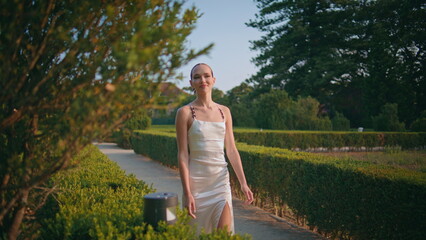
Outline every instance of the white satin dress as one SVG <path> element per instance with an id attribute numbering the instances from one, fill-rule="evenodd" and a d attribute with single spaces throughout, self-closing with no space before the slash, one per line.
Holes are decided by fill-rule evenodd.
<path id="1" fill-rule="evenodd" d="M 224 153 L 224 143 L 226 128 L 224 116 L 222 110 L 219 108 L 218 114 L 222 115 L 222 122 L 213 122 L 203 121 L 196 119 L 194 107 L 190 106 L 192 111 L 193 123 L 188 131 L 189 155 L 189 179 L 191 192 L 195 200 L 196 210 L 196 219 L 191 219 L 191 223 L 197 226 L 198 234 L 203 228 L 206 233 L 210 233 L 217 228 L 220 217 L 226 204 L 228 204 L 231 214 L 231 223 L 230 230 L 234 234 L 234 223 L 232 203 L 232 198 L 227 165 Z"/>

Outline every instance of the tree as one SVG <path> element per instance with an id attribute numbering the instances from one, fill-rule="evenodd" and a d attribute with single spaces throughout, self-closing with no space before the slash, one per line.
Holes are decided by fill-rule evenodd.
<path id="1" fill-rule="evenodd" d="M 421 103 L 426 102 L 426 82 L 424 77 L 426 49 L 424 34 L 426 11 L 423 1 L 378 0 L 317 1 L 313 0 L 288 1 L 258 0 L 259 14 L 246 25 L 266 33 L 261 39 L 252 42 L 252 49 L 261 52 L 253 61 L 261 69 L 249 79 L 260 93 L 266 92 L 273 88 L 285 89 L 292 98 L 311 96 L 328 105 L 347 116 L 354 125 L 369 124 L 372 116 L 378 114 L 381 106 L 388 102 L 397 102 L 405 122 L 412 122 L 426 107 Z"/>
<path id="2" fill-rule="evenodd" d="M 271 92 L 262 94 L 255 102 L 255 118 L 257 126 L 261 128 L 272 129 L 299 130 L 331 130 L 331 121 L 326 117 L 322 117 L 318 115 L 320 104 L 316 99 L 309 97 L 304 98 L 300 97 L 297 101 L 293 101 L 284 90 L 272 90 Z"/>
<path id="3" fill-rule="evenodd" d="M 94 139 L 112 130 L 134 110 L 147 106 L 154 101 L 148 97 L 148 92 L 153 92 L 162 81 L 175 75 L 175 70 L 196 57 L 207 52 L 211 46 L 198 51 L 186 48 L 185 39 L 190 34 L 199 15 L 195 8 L 182 10 L 182 1 L 174 0 L 139 1 L 37 1 L 15 1 L 1 1 L 0 26 L 0 58 L 2 63 L 0 69 L 0 150 L 1 154 L 0 169 L 0 232 L 5 233 L 9 239 L 15 239 L 25 215 L 37 210 L 40 206 L 36 199 L 42 199 L 53 190 L 49 189 L 43 193 L 41 198 L 35 198 L 41 191 L 34 191 L 55 173 L 69 166 L 69 160 L 80 150 Z"/>
<path id="4" fill-rule="evenodd" d="M 260 95 L 255 102 L 255 118 L 256 124 L 259 128 L 270 129 L 295 129 L 294 114 L 291 110 L 293 108 L 294 102 L 291 100 L 286 92 L 282 90 L 272 90 L 271 92 Z"/>
<path id="5" fill-rule="evenodd" d="M 383 106 L 379 115 L 373 117 L 372 121 L 374 130 L 379 131 L 404 131 L 405 129 L 404 123 L 400 122 L 398 118 L 398 108 L 397 104 L 390 104 L 388 103 Z"/>
<path id="6" fill-rule="evenodd" d="M 338 112 L 337 111 L 335 115 L 332 119 L 332 127 L 334 131 L 348 131 L 350 128 L 350 121 L 342 114 Z"/>
<path id="7" fill-rule="evenodd" d="M 423 111 L 418 119 L 415 120 L 410 127 L 411 131 L 422 132 L 426 132 L 426 111 Z"/>
<path id="8" fill-rule="evenodd" d="M 233 88 L 227 92 L 225 97 L 226 99 L 226 104 L 230 109 L 232 113 L 233 122 L 234 126 L 245 127 L 254 127 L 255 123 L 254 119 L 255 111 L 251 94 L 254 90 L 253 87 L 244 82 L 239 85 Z"/>

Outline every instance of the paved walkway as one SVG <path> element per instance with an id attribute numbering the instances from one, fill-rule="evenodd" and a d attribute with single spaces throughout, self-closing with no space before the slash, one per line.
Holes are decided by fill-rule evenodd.
<path id="1" fill-rule="evenodd" d="M 325 239 L 320 236 L 307 230 L 273 216 L 273 215 L 255 206 L 251 206 L 243 205 L 241 200 L 233 199 L 235 228 L 236 233 L 245 234 L 251 234 L 254 240 L 269 239 L 267 240 L 278 239 L 294 240 L 321 239 Z M 122 149 L 118 147 L 113 143 L 97 143 L 98 148 L 112 160 L 118 163 L 121 168 L 125 170 L 128 174 L 133 173 L 139 179 L 154 187 L 159 192 L 173 192 L 178 193 L 180 201 L 181 199 L 182 189 L 178 171 L 172 169 L 164 166 L 159 163 L 141 155 L 135 154 L 133 150 Z"/>

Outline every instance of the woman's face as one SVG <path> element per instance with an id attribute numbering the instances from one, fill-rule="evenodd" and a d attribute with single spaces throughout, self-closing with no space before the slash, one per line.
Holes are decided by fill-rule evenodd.
<path id="1" fill-rule="evenodd" d="M 192 76 L 190 83 L 197 93 L 211 91 L 214 85 L 216 79 L 212 76 L 212 72 L 209 66 L 203 64 L 197 66 L 193 69 Z"/>

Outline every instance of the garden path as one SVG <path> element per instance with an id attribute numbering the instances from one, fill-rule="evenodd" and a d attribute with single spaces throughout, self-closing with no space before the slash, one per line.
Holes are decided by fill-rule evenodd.
<path id="1" fill-rule="evenodd" d="M 310 231 L 288 222 L 283 219 L 277 217 L 272 214 L 252 205 L 244 205 L 243 201 L 234 198 L 233 202 L 234 210 L 235 232 L 241 234 L 251 234 L 254 240 L 268 239 L 269 240 L 280 239 L 293 240 L 324 239 L 319 235 Z M 181 200 L 182 189 L 178 171 L 164 166 L 159 163 L 141 155 L 135 154 L 133 150 L 129 150 L 120 148 L 114 143 L 95 143 L 98 148 L 112 160 L 118 163 L 119 166 L 128 174 L 133 173 L 137 179 L 142 180 L 149 185 L 152 185 L 159 192 L 174 192 L 179 194 Z"/>

